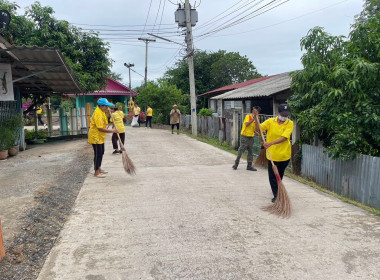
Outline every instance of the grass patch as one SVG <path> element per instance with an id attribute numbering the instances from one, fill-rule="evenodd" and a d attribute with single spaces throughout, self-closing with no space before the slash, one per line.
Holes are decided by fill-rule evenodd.
<path id="1" fill-rule="evenodd" d="M 237 155 L 238 152 L 226 142 L 221 143 L 217 137 L 210 137 L 203 135 L 194 136 L 189 132 L 184 130 L 180 130 L 181 133 L 185 134 L 190 137 L 199 141 L 206 143 L 215 147 L 231 153 L 235 155 Z"/>

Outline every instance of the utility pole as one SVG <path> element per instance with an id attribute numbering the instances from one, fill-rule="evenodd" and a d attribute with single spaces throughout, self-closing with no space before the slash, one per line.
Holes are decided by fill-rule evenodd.
<path id="1" fill-rule="evenodd" d="M 186 26 L 187 30 L 186 33 L 187 49 L 187 53 L 189 68 L 189 74 L 190 92 L 191 114 L 192 134 L 197 137 L 197 117 L 196 102 L 195 87 L 194 70 L 192 40 L 192 29 L 190 11 L 190 7 L 189 0 L 185 0 L 185 4 Z"/>
<path id="2" fill-rule="evenodd" d="M 146 87 L 147 81 L 147 72 L 148 56 L 148 43 L 150 42 L 154 42 L 157 40 L 153 39 L 143 38 L 138 38 L 138 40 L 140 40 L 144 41 L 146 45 L 146 49 L 145 64 L 145 73 L 144 84 Z"/>
<path id="3" fill-rule="evenodd" d="M 129 64 L 125 63 L 124 62 L 124 66 L 128 68 L 129 70 L 129 88 L 131 91 L 131 70 L 130 68 L 134 66 L 134 64 L 128 63 Z"/>

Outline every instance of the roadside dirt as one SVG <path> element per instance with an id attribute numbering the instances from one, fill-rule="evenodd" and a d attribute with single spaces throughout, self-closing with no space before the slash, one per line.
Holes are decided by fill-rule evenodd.
<path id="1" fill-rule="evenodd" d="M 53 246 L 65 221 L 70 214 L 73 205 L 86 177 L 91 170 L 93 156 L 91 146 L 87 143 L 87 139 L 55 142 L 38 145 L 29 145 L 26 151 L 20 153 L 16 156 L 0 162 L 0 216 L 6 253 L 6 257 L 0 261 L 0 280 L 13 279 L 36 279 L 45 259 Z"/>

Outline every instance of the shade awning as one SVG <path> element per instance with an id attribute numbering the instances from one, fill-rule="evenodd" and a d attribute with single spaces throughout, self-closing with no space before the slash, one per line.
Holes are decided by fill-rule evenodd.
<path id="1" fill-rule="evenodd" d="M 69 92 L 74 93 L 83 91 L 79 83 L 66 62 L 62 54 L 58 48 L 42 47 L 13 46 L 13 45 L 0 50 L 1 54 L 1 58 L 0 62 L 7 63 L 11 63 L 13 85 L 21 89 L 21 94 L 25 93 L 36 94 L 49 94 L 56 93 L 60 94 Z"/>

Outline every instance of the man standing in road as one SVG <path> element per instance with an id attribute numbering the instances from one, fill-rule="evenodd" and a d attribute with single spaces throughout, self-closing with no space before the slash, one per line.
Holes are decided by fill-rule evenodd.
<path id="1" fill-rule="evenodd" d="M 247 170 L 252 171 L 258 171 L 252 166 L 253 160 L 253 152 L 254 136 L 256 127 L 255 126 L 253 114 L 254 110 L 261 111 L 261 107 L 255 106 L 253 108 L 252 114 L 248 114 L 245 118 L 242 126 L 241 135 L 241 141 L 240 146 L 238 150 L 238 154 L 235 163 L 232 167 L 235 171 L 236 170 L 239 164 L 241 156 L 246 151 L 244 150 L 248 150 L 247 161 Z"/>
<path id="2" fill-rule="evenodd" d="M 152 110 L 151 105 L 147 105 L 146 118 L 146 128 L 148 128 L 148 124 L 149 124 L 149 128 L 152 128 L 152 122 L 153 108 Z"/>
<path id="3" fill-rule="evenodd" d="M 170 113 L 170 122 L 172 130 L 172 134 L 174 134 L 174 126 L 178 127 L 177 128 L 177 136 L 179 133 L 179 128 L 180 118 L 181 114 L 179 109 L 178 111 L 178 108 L 176 104 L 172 106 L 174 107 L 173 108 Z"/>

